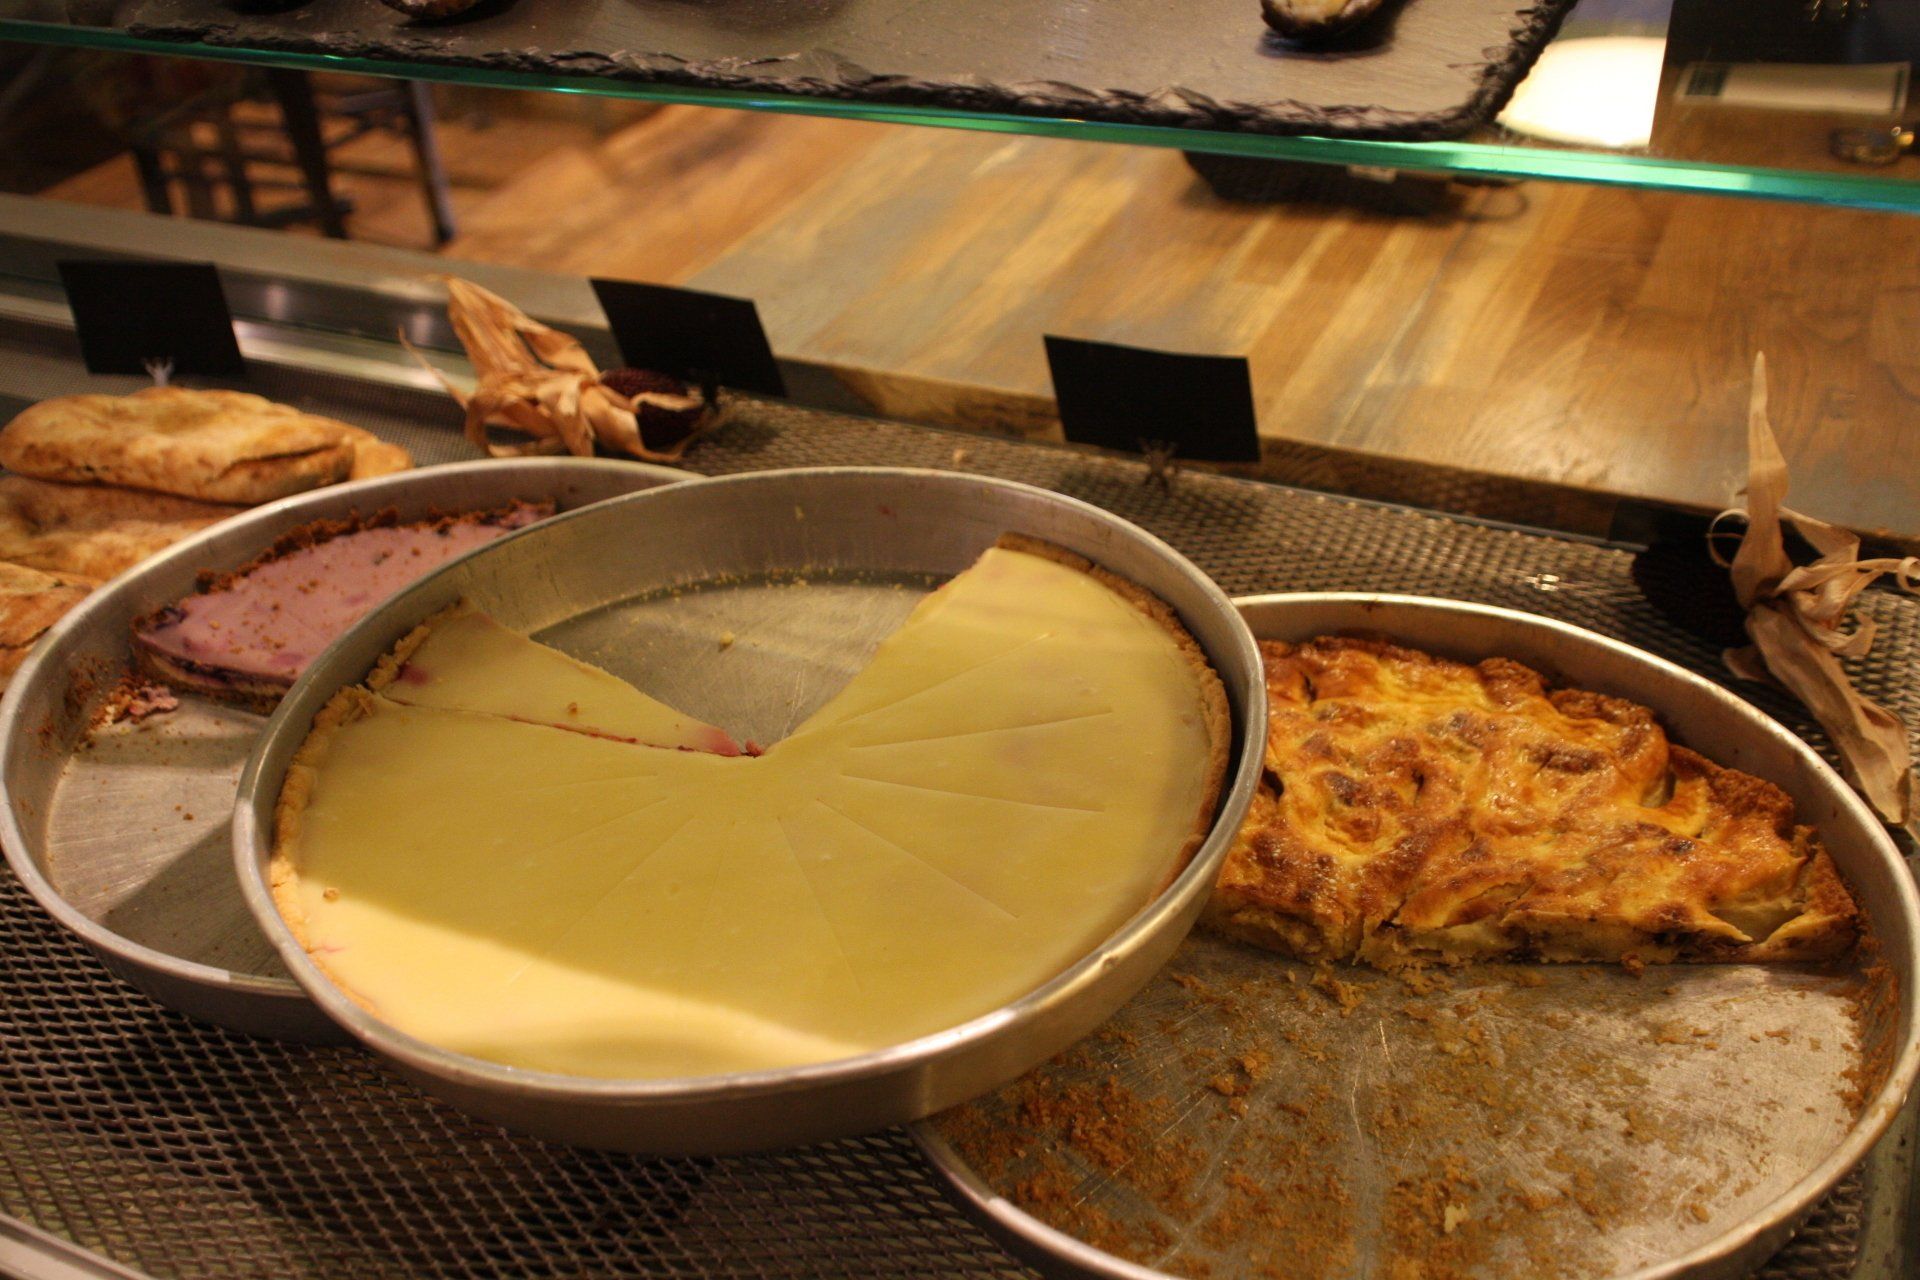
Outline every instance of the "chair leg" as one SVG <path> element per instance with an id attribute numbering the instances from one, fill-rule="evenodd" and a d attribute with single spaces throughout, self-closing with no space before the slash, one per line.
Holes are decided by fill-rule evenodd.
<path id="1" fill-rule="evenodd" d="M 220 216 L 214 182 L 210 180 L 206 168 L 206 156 L 188 136 L 175 150 L 176 173 L 183 193 L 187 216 L 199 220 L 218 220 Z"/>
<path id="2" fill-rule="evenodd" d="M 216 123 L 220 153 L 227 183 L 232 194 L 234 220 L 244 224 L 253 224 L 258 220 L 251 181 L 243 151 L 229 106 L 222 111 Z"/>
<path id="3" fill-rule="evenodd" d="M 132 144 L 131 150 L 142 192 L 149 211 L 157 214 L 170 215 L 174 212 L 172 196 L 160 150 L 147 142 Z"/>
<path id="4" fill-rule="evenodd" d="M 287 131 L 311 204 L 324 234 L 331 238 L 346 239 L 348 235 L 341 209 L 331 190 L 328 161 L 310 80 L 306 72 L 272 67 L 264 73 L 280 107 Z"/>
<path id="5" fill-rule="evenodd" d="M 424 82 L 410 80 L 405 82 L 401 103 L 402 110 L 407 118 L 412 142 L 416 153 L 419 176 L 432 222 L 436 245 L 444 246 L 456 235 L 457 227 L 451 203 L 449 182 L 438 146 L 436 132 L 436 113 L 429 85 Z"/>

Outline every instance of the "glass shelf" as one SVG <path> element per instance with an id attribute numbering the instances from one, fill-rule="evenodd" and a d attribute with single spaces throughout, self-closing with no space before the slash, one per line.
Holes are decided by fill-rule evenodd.
<path id="1" fill-rule="evenodd" d="M 1582 0 L 1521 92 L 1525 94 L 1550 77 L 1579 98 L 1582 77 L 1611 114 L 1599 131 L 1635 115 L 1652 121 L 1644 142 L 1617 148 L 1532 139 L 1499 122 L 1459 140 L 1414 142 L 1168 127 L 1028 114 L 710 87 L 404 57 L 336 55 L 305 50 L 201 43 L 136 35 L 117 28 L 48 20 L 41 0 L 0 0 L 0 40 L 47 44 L 516 89 L 572 93 L 1171 148 L 1237 157 L 1348 166 L 1366 173 L 1409 172 L 1485 180 L 1538 179 L 1906 211 L 1920 210 L 1920 155 L 1904 153 L 1876 167 L 1836 156 L 1840 130 L 1854 130 L 1860 142 L 1898 141 L 1900 121 L 1910 121 L 1906 66 L 1790 68 L 1784 77 L 1741 73 L 1781 71 L 1779 49 L 1751 63 L 1683 61 L 1665 39 L 1670 0 Z M 1653 47 L 1651 68 L 1642 49 L 1637 76 L 1624 77 L 1618 64 L 1562 69 L 1555 59 L 1635 40 Z M 1726 0 L 1677 0 L 1682 8 L 1720 5 Z M 1783 0 L 1798 14 L 1813 12 L 1802 0 Z M 1884 109 L 1861 107 L 1878 93 Z M 1566 129 L 1550 121 L 1546 136 Z"/>

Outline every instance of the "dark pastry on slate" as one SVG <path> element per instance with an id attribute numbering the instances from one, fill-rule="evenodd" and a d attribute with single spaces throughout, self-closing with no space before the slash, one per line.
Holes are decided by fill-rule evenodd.
<path id="1" fill-rule="evenodd" d="M 1348 30 L 1370 17 L 1380 9 L 1385 0 L 1262 0 L 1263 15 L 1268 25 L 1290 39 L 1303 42 L 1317 40 Z"/>
<path id="2" fill-rule="evenodd" d="M 478 0 L 382 0 L 390 7 L 410 17 L 429 19 L 437 19 L 449 17 L 465 12 L 476 4 Z"/>

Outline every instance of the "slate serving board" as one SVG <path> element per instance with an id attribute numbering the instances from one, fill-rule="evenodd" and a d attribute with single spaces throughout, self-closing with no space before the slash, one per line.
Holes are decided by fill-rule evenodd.
<path id="1" fill-rule="evenodd" d="M 1555 29 L 1572 0 L 1396 0 L 1334 47 L 1307 51 L 1267 32 L 1256 0 L 638 0 L 485 0 L 461 17 L 436 23 L 410 20 L 374 0 L 316 0 L 268 8 L 241 0 L 141 0 L 129 24 L 135 35 L 229 45 L 539 73 L 592 76 L 881 103 L 909 104 L 1221 131 L 1426 140 L 1461 136 L 1493 117 Z"/>

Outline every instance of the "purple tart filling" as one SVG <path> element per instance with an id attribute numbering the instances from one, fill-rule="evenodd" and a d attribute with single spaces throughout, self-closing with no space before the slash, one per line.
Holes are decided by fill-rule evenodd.
<path id="1" fill-rule="evenodd" d="M 518 502 L 502 509 L 402 523 L 390 512 L 365 521 L 325 522 L 294 531 L 249 565 L 206 583 L 202 591 L 134 623 L 135 643 L 175 667 L 215 678 L 287 686 L 336 638 L 383 600 L 451 559 L 552 514 L 553 505 Z"/>

